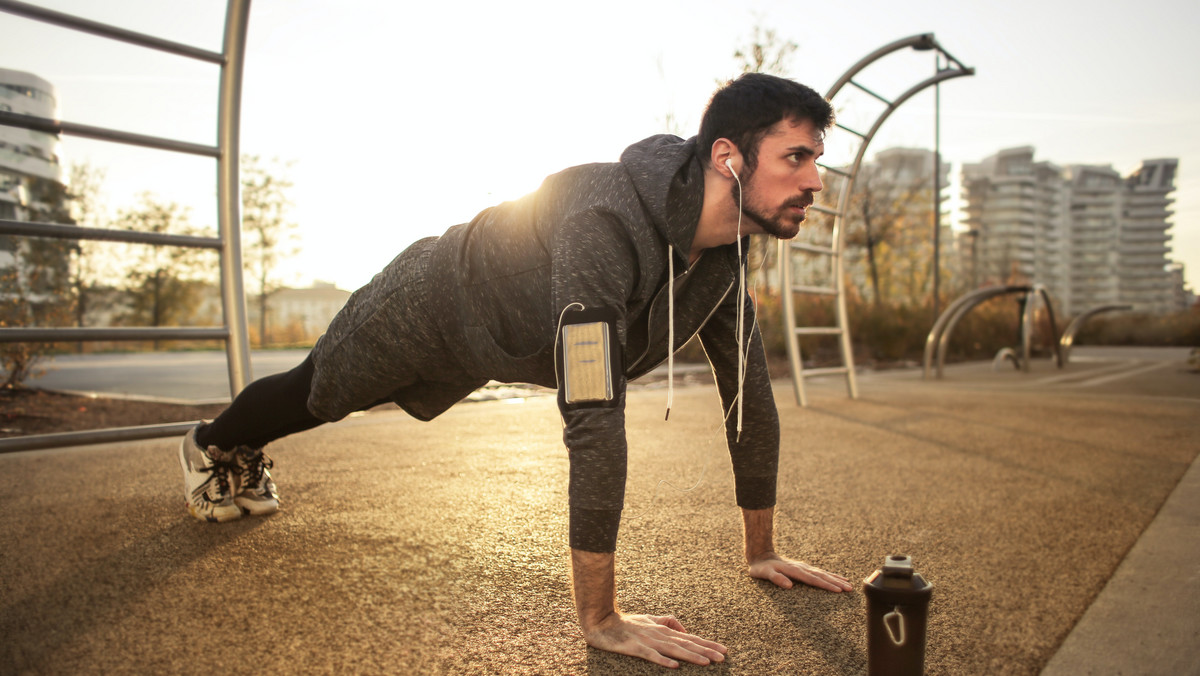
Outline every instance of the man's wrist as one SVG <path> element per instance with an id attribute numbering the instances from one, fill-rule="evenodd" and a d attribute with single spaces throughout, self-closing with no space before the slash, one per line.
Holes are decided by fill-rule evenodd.
<path id="1" fill-rule="evenodd" d="M 747 564 L 752 564 L 757 561 L 775 556 L 773 538 L 773 517 L 774 507 L 760 510 L 742 509 L 744 532 L 744 551 Z"/>
<path id="2" fill-rule="evenodd" d="M 610 553 L 599 553 L 576 549 L 571 549 L 571 556 L 573 587 L 578 621 L 585 637 L 602 627 L 606 620 L 617 613 L 615 601 L 615 556 Z"/>

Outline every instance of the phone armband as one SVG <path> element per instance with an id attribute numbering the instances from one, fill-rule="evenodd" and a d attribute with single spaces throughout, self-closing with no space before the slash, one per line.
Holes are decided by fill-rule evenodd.
<path id="1" fill-rule="evenodd" d="M 566 408 L 615 405 L 622 374 L 621 351 L 615 328 L 617 314 L 611 310 L 601 309 L 569 310 L 561 318 L 556 357 L 558 364 L 558 397 L 560 405 Z"/>

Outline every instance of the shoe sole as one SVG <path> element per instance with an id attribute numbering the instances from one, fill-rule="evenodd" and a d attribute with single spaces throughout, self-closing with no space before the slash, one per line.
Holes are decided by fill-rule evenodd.
<path id="1" fill-rule="evenodd" d="M 271 503 L 260 503 L 248 501 L 240 501 L 235 497 L 235 503 L 242 512 L 244 514 L 255 516 L 265 516 L 277 512 L 279 508 L 279 504 L 276 500 Z"/>
<path id="2" fill-rule="evenodd" d="M 240 509 L 232 513 L 220 515 L 214 513 L 206 515 L 197 511 L 194 506 L 189 503 L 185 503 L 188 513 L 197 520 L 210 523 L 222 523 L 236 520 L 242 517 L 242 513 Z"/>

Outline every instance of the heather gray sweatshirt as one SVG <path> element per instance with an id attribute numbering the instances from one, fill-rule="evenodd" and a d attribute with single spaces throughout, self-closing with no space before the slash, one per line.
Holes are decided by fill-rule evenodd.
<path id="1" fill-rule="evenodd" d="M 421 244 L 422 295 L 429 295 L 437 310 L 430 313 L 449 364 L 425 372 L 455 374 L 444 382 L 425 382 L 393 392 L 391 398 L 417 418 L 431 419 L 488 379 L 556 386 L 555 351 L 559 317 L 573 302 L 613 315 L 622 368 L 615 386 L 616 405 L 575 408 L 563 406 L 564 440 L 570 455 L 570 544 L 574 549 L 613 552 L 623 503 L 626 473 L 625 382 L 650 371 L 698 332 L 713 369 L 725 410 L 733 405 L 738 389 L 736 319 L 738 303 L 745 303 L 749 327 L 753 325 L 753 303 L 737 288 L 738 258 L 735 244 L 709 249 L 689 268 L 688 258 L 703 202 L 703 171 L 693 141 L 662 135 L 631 145 L 616 163 L 583 165 L 550 176 L 534 194 L 482 211 L 475 219 Z M 726 427 L 739 507 L 758 509 L 774 506 L 779 438 L 778 419 L 758 331 L 748 331 L 743 430 L 738 441 L 735 412 L 727 418 Z M 668 256 L 674 256 L 675 283 L 669 285 Z M 667 303 L 668 288 L 675 292 L 673 318 Z M 675 345 L 668 349 L 668 328 L 673 319 Z"/>

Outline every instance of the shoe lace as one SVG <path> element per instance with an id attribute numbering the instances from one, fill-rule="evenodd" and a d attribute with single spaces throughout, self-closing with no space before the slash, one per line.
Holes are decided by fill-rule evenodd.
<path id="1" fill-rule="evenodd" d="M 221 497 L 231 495 L 230 472 L 237 468 L 233 462 L 226 460 L 218 460 L 210 458 L 212 466 L 197 468 L 197 471 L 209 473 L 209 477 L 196 489 L 195 494 L 207 494 L 208 490 L 215 481 Z"/>
<path id="2" fill-rule="evenodd" d="M 259 487 L 265 470 L 273 468 L 273 460 L 260 449 L 250 449 L 244 447 L 238 450 L 246 467 L 242 469 L 245 487 Z"/>

